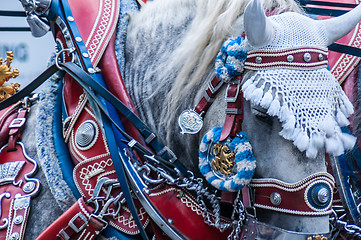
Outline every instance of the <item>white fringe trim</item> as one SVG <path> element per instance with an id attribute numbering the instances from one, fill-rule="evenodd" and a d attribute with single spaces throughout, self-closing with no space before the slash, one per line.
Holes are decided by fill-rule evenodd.
<path id="1" fill-rule="evenodd" d="M 335 112 L 334 116 L 328 114 L 324 120 L 318 123 L 318 126 L 313 126 L 312 131 L 308 130 L 302 126 L 299 126 L 305 124 L 296 119 L 298 113 L 294 113 L 290 110 L 289 106 L 279 99 L 285 93 L 279 92 L 271 92 L 278 88 L 274 86 L 266 86 L 269 81 L 260 82 L 261 77 L 256 73 L 243 84 L 242 89 L 245 99 L 250 101 L 254 104 L 265 108 L 270 116 L 277 116 L 282 124 L 282 129 L 279 134 L 286 139 L 294 142 L 294 144 L 301 152 L 306 151 L 306 156 L 310 158 L 315 158 L 320 150 L 325 147 L 328 153 L 336 156 L 344 153 L 345 150 L 352 149 L 356 141 L 355 137 L 345 133 L 341 133 L 340 127 L 349 125 L 350 123 L 347 117 L 354 112 L 353 107 L 351 103 L 343 91 L 341 89 L 336 101 Z"/>

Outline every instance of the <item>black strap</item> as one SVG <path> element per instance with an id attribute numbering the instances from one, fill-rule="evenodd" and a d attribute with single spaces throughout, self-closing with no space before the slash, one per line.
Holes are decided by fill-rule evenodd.
<path id="1" fill-rule="evenodd" d="M 312 14 L 326 16 L 330 16 L 335 17 L 340 16 L 348 12 L 348 10 L 329 9 L 318 8 L 310 7 L 309 7 L 303 7 L 303 8 L 308 14 Z"/>
<path id="2" fill-rule="evenodd" d="M 306 5 L 308 4 L 313 5 L 324 6 L 337 7 L 350 8 L 354 8 L 359 4 L 356 4 L 341 3 L 333 2 L 321 1 L 305 0 L 298 0 L 298 3 L 302 5 Z"/>
<path id="3" fill-rule="evenodd" d="M 361 57 L 361 49 L 354 47 L 342 44 L 336 43 L 334 43 L 329 46 L 328 47 L 329 50 L 333 51 L 347 54 L 359 57 Z"/>
<path id="4" fill-rule="evenodd" d="M 60 63 L 59 65 L 84 87 L 86 90 L 90 87 L 98 93 L 114 106 L 119 111 L 132 122 L 138 129 L 142 135 L 146 138 L 153 134 L 142 120 L 137 117 L 132 111 L 107 90 L 93 79 L 92 77 L 74 63 Z M 54 74 L 60 71 L 54 63 L 24 88 L 12 96 L 12 97 L 5 100 L 0 103 L 0 110 L 4 109 L 16 103 L 32 93 L 36 89 Z M 171 168 L 172 164 L 168 160 L 172 159 L 172 156 L 166 151 L 160 156 L 155 156 L 153 157 L 166 168 L 171 171 L 174 171 Z M 106 116 L 128 141 L 134 140 L 116 124 L 107 113 L 103 106 L 98 102 L 100 108 Z M 155 137 L 153 141 L 149 144 L 156 150 L 160 151 L 166 147 Z M 136 150 L 144 155 L 151 155 L 151 153 L 139 143 L 135 142 L 134 146 Z M 178 162 L 175 158 L 173 163 L 182 174 L 186 176 L 187 172 L 183 165 Z M 95 95 L 91 91 L 87 91 L 95 101 L 98 101 Z"/>
<path id="5" fill-rule="evenodd" d="M 15 17 L 26 17 L 26 15 L 25 11 L 14 11 L 0 10 L 0 16 Z"/>
<path id="6" fill-rule="evenodd" d="M 26 17 L 26 13 L 23 11 L 12 11 L 0 10 L 0 16 L 11 17 Z M 32 30 L 28 27 L 0 27 L 0 32 L 3 31 L 11 32 L 15 31 L 18 32 L 22 32 L 26 31 L 27 32 Z"/>
<path id="7" fill-rule="evenodd" d="M 27 96 L 28 96 L 36 89 L 54 74 L 59 71 L 59 70 L 55 64 L 53 64 L 42 73 L 35 79 L 24 88 L 15 94 L 11 97 L 5 100 L 0 103 L 0 110 L 4 109 L 21 100 Z"/>
<path id="8" fill-rule="evenodd" d="M 32 30 L 28 27 L 0 27 L 0 31 L 4 31 L 11 32 L 15 31 L 18 32 L 27 32 Z"/>
<path id="9" fill-rule="evenodd" d="M 90 87 L 94 91 L 110 103 L 120 112 L 128 119 L 129 119 L 140 132 L 145 139 L 152 135 L 156 135 L 150 131 L 146 124 L 126 106 L 110 92 L 102 86 L 86 72 L 74 63 L 68 62 L 66 63 L 59 63 L 60 67 L 62 68 L 77 81 L 86 89 Z M 157 153 L 161 152 L 161 156 L 162 158 L 170 161 L 180 172 L 184 177 L 188 174 L 186 169 L 176 158 L 176 157 L 169 152 L 170 150 L 166 147 L 159 141 L 157 137 L 154 137 L 153 140 L 149 143 L 154 149 Z M 161 151 L 164 149 L 166 149 L 163 154 Z M 101 110 L 101 104 L 100 107 Z"/>

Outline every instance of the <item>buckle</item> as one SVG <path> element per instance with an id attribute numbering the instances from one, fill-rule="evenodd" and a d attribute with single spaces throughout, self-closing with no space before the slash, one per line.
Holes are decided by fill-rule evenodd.
<path id="1" fill-rule="evenodd" d="M 176 155 L 173 152 L 168 146 L 164 146 L 158 153 L 158 155 L 162 156 L 163 154 L 168 153 L 170 158 L 168 160 L 169 162 L 174 163 L 177 159 Z"/>
<path id="2" fill-rule="evenodd" d="M 18 128 L 22 127 L 25 123 L 26 122 L 26 118 L 14 118 L 16 119 L 12 119 L 14 120 L 10 123 L 9 128 Z"/>
<path id="3" fill-rule="evenodd" d="M 241 82 L 240 81 L 237 81 L 230 83 L 227 87 L 225 101 L 228 102 L 236 102 L 237 99 L 240 92 L 241 84 Z M 233 85 L 237 85 L 237 87 L 236 91 L 235 96 L 229 96 L 229 90 L 231 86 L 235 86 Z"/>
<path id="4" fill-rule="evenodd" d="M 145 140 L 146 143 L 148 144 L 154 140 L 157 136 L 153 133 L 151 133 Z"/>
<path id="5" fill-rule="evenodd" d="M 208 87 L 212 94 L 213 94 L 219 90 L 223 85 L 224 82 L 219 79 L 219 81 L 216 86 L 212 86 L 214 85 L 212 83 L 214 79 L 208 83 Z"/>
<path id="6" fill-rule="evenodd" d="M 61 229 L 59 233 L 58 234 L 58 235 L 63 236 L 61 237 L 65 240 L 70 240 L 70 236 L 63 230 L 65 229 Z"/>
<path id="7" fill-rule="evenodd" d="M 108 226 L 108 222 L 100 217 L 101 216 L 94 215 L 96 214 L 91 214 L 91 217 L 96 219 L 102 223 L 103 223 L 103 227 L 102 225 L 100 229 L 99 227 L 99 232 L 101 232 Z"/>
<path id="8" fill-rule="evenodd" d="M 227 114 L 239 115 L 242 114 L 242 108 L 236 109 L 238 108 L 227 108 L 225 111 L 226 115 Z"/>
<path id="9" fill-rule="evenodd" d="M 209 96 L 207 92 L 205 92 L 203 96 L 205 99 L 207 103 L 213 103 L 215 99 L 214 97 Z"/>
<path id="10" fill-rule="evenodd" d="M 68 226 L 72 228 L 76 233 L 78 233 L 83 230 L 86 226 L 88 222 L 88 218 L 81 212 L 80 212 L 77 214 L 69 221 Z M 74 223 L 74 222 L 77 218 L 81 219 L 83 222 L 83 224 L 81 226 L 77 227 Z"/>

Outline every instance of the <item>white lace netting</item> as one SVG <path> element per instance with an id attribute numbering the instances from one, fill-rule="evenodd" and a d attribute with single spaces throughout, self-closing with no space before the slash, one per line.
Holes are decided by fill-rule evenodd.
<path id="1" fill-rule="evenodd" d="M 274 15 L 269 17 L 269 19 L 272 23 L 274 33 L 273 38 L 270 43 L 266 46 L 265 46 L 260 49 L 272 50 L 281 49 L 298 46 L 310 46 L 327 47 L 327 42 L 328 42 L 324 28 L 320 21 L 312 19 L 303 15 L 297 13 L 291 12 L 286 12 L 279 15 Z M 248 50 L 252 50 L 254 47 L 247 45 Z"/>
<path id="2" fill-rule="evenodd" d="M 340 128 L 349 124 L 347 117 L 353 113 L 353 106 L 332 74 L 325 68 L 315 70 L 306 70 L 274 69 L 257 71 L 243 84 L 242 88 L 245 98 L 254 104 L 259 105 L 266 109 L 269 115 L 278 117 L 282 123 L 283 128 L 280 135 L 289 140 L 293 141 L 294 145 L 301 151 L 306 151 L 307 157 L 315 158 L 320 150 L 326 145 L 326 151 L 331 154 L 336 155 L 342 154 L 345 150 L 350 149 L 354 146 L 356 138 L 348 134 L 342 133 Z M 274 50 L 298 46 L 311 46 L 324 47 L 327 42 L 322 26 L 317 21 L 295 13 L 286 13 L 279 15 L 270 17 L 274 26 L 274 37 L 270 44 L 260 49 Z M 252 47 L 248 44 L 247 48 L 251 51 Z"/>

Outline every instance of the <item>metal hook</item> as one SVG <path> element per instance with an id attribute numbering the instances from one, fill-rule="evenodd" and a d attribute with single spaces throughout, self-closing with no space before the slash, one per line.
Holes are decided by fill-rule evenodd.
<path id="1" fill-rule="evenodd" d="M 74 53 L 76 49 L 74 48 L 69 48 L 71 49 L 65 48 L 67 49 L 61 49 L 57 54 L 56 52 L 55 63 L 56 67 L 60 70 L 63 71 L 64 69 L 60 67 L 59 62 L 60 58 L 59 60 L 61 54 L 64 52 L 69 52 L 69 54 L 72 54 L 72 61 L 74 58 L 73 53 Z"/>

